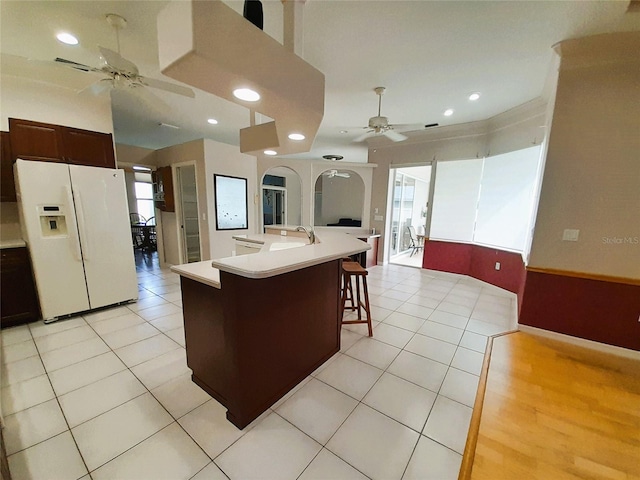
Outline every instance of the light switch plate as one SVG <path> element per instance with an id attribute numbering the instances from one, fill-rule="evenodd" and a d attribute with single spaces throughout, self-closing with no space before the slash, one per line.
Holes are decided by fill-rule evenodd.
<path id="1" fill-rule="evenodd" d="M 563 233 L 562 241 L 578 241 L 579 234 L 579 230 L 577 229 L 565 229 Z"/>
<path id="2" fill-rule="evenodd" d="M 383 216 L 381 215 L 375 215 L 374 218 L 375 221 L 383 221 Z"/>

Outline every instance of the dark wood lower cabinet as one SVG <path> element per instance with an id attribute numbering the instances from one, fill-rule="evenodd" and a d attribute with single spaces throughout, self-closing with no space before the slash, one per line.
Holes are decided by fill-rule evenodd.
<path id="1" fill-rule="evenodd" d="M 340 285 L 340 261 L 336 260 L 292 272 L 263 279 L 251 279 L 220 271 L 221 290 L 181 276 L 187 360 L 188 365 L 193 371 L 192 380 L 228 409 L 227 419 L 241 429 L 250 423 L 339 350 L 340 345 L 339 291 Z"/>
<path id="2" fill-rule="evenodd" d="M 10 248 L 0 250 L 0 297 L 1 301 L 0 310 L 1 316 L 0 327 L 4 328 L 37 320 L 40 316 L 39 305 L 28 251 L 26 247 Z"/>

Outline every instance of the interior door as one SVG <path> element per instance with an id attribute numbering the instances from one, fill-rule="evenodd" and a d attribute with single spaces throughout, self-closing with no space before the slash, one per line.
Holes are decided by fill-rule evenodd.
<path id="1" fill-rule="evenodd" d="M 197 188 L 196 183 L 195 165 L 181 166 L 176 168 L 177 173 L 180 203 L 180 212 L 181 217 L 180 221 L 182 236 L 182 241 L 183 263 L 197 262 L 201 260 L 198 212 Z"/>
<path id="2" fill-rule="evenodd" d="M 124 177 L 124 171 L 104 168 L 69 165 L 78 221 L 78 227 L 91 308 L 96 308 L 138 298 L 138 292 L 128 210 Z"/>

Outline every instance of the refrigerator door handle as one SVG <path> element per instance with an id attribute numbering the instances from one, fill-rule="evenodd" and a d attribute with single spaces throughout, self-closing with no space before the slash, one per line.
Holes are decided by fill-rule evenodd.
<path id="1" fill-rule="evenodd" d="M 87 237 L 86 224 L 83 207 L 81 195 L 78 190 L 74 189 L 73 192 L 74 195 L 78 222 L 78 229 L 80 236 L 80 241 L 82 245 L 82 253 L 84 261 L 88 261 L 90 257 L 90 250 L 89 241 Z"/>
<path id="2" fill-rule="evenodd" d="M 82 261 L 82 255 L 78 236 L 74 234 L 69 233 L 70 243 L 72 247 L 72 251 L 75 259 L 80 262 Z M 74 202 L 73 197 L 70 186 L 64 186 L 65 191 L 67 198 L 68 204 L 68 208 L 72 211 L 74 207 Z"/>

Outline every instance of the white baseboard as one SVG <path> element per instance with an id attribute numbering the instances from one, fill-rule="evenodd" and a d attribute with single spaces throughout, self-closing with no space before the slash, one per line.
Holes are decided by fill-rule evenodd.
<path id="1" fill-rule="evenodd" d="M 640 351 L 637 351 L 625 348 L 602 343 L 551 331 L 538 328 L 526 325 L 522 325 L 518 324 L 518 330 L 540 336 L 569 343 L 582 347 L 593 349 L 602 352 L 636 360 L 640 360 Z"/>

